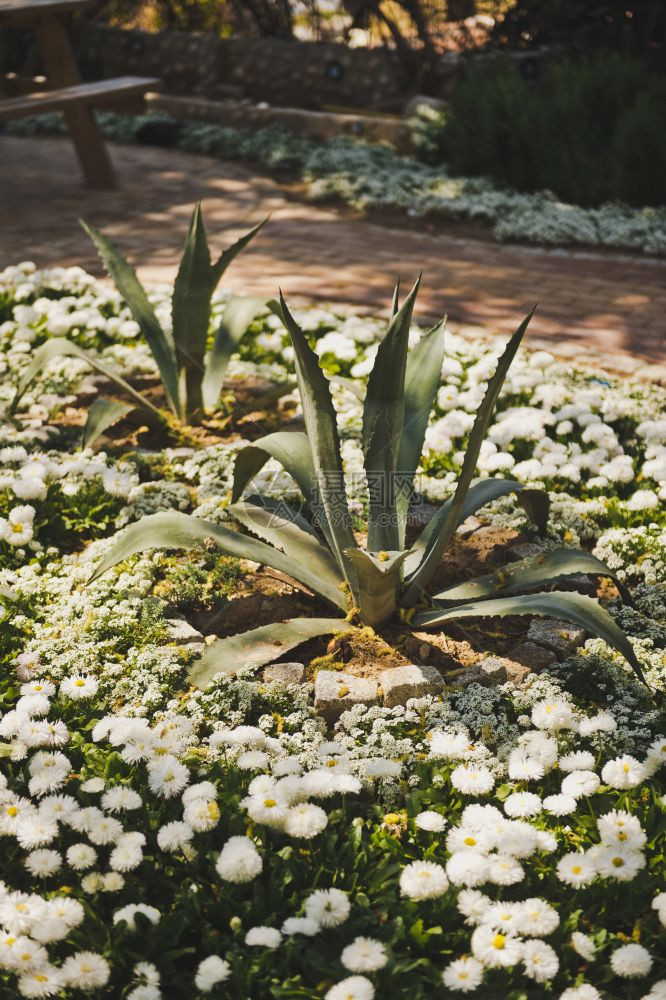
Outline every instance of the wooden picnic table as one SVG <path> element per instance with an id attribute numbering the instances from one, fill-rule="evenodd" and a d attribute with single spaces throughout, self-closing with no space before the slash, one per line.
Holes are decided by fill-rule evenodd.
<path id="1" fill-rule="evenodd" d="M 35 90 L 35 80 L 12 78 L 12 87 L 19 94 L 0 100 L 0 122 L 50 111 L 62 111 L 87 184 L 91 187 L 107 189 L 117 187 L 116 175 L 105 143 L 94 117 L 93 107 L 112 107 L 117 110 L 140 110 L 143 106 L 143 97 L 146 91 L 160 89 L 160 80 L 153 78 L 128 76 L 93 82 L 82 82 L 65 23 L 67 15 L 90 5 L 95 0 L 0 0 L 0 25 L 28 26 L 35 32 L 47 83 L 40 82 Z"/>

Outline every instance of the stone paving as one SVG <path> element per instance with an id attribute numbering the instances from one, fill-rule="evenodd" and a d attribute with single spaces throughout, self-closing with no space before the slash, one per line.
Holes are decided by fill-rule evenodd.
<path id="1" fill-rule="evenodd" d="M 0 135 L 0 266 L 31 258 L 38 266 L 79 265 L 101 276 L 100 262 L 77 222 L 79 215 L 99 227 L 122 247 L 146 281 L 172 280 L 192 205 L 201 198 L 212 247 L 219 250 L 269 212 L 272 220 L 224 280 L 226 286 L 249 293 L 274 295 L 280 286 L 290 302 L 331 302 L 363 313 L 384 314 L 397 276 L 406 284 L 423 271 L 423 284 L 416 315 L 420 321 L 445 313 L 466 332 L 509 332 L 536 300 L 540 304 L 531 328 L 531 343 L 545 341 L 559 356 L 594 355 L 614 370 L 639 373 L 666 382 L 666 264 L 655 259 L 580 251 L 544 250 L 414 229 L 354 218 L 331 207 L 307 203 L 271 179 L 239 164 L 153 147 L 113 145 L 112 154 L 123 186 L 117 193 L 84 190 L 70 143 L 60 138 L 19 138 Z"/>

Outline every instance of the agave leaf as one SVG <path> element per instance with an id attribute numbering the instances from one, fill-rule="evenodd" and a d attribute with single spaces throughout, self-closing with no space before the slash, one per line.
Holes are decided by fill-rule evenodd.
<path id="1" fill-rule="evenodd" d="M 499 617 L 530 614 L 550 617 L 572 623 L 601 638 L 625 657 L 641 681 L 646 683 L 639 663 L 628 639 L 607 611 L 595 599 L 576 593 L 552 592 L 479 601 L 445 610 L 437 610 L 418 615 L 413 619 L 412 624 L 421 628 L 434 628 L 447 622 L 469 617 Z"/>
<path id="2" fill-rule="evenodd" d="M 346 609 L 346 601 L 343 593 L 322 582 L 318 574 L 287 556 L 282 552 L 258 540 L 205 520 L 178 512 L 169 511 L 146 516 L 119 532 L 88 582 L 92 582 L 112 567 L 133 555 L 151 548 L 174 549 L 189 549 L 208 539 L 212 539 L 223 553 L 269 566 L 287 575 L 339 608 Z"/>
<path id="3" fill-rule="evenodd" d="M 251 494 L 244 499 L 247 504 L 260 507 L 270 514 L 286 518 L 313 538 L 319 541 L 317 533 L 311 523 L 302 511 L 291 506 L 282 500 L 264 495 Z M 229 510 L 235 509 L 239 504 L 230 505 Z"/>
<path id="4" fill-rule="evenodd" d="M 386 558 L 378 558 L 377 555 L 357 548 L 347 553 L 355 568 L 358 584 L 358 604 L 361 620 L 372 627 L 380 627 L 390 619 L 397 609 L 397 602 L 400 589 L 402 566 L 407 555 L 406 551 L 382 553 Z"/>
<path id="5" fill-rule="evenodd" d="M 400 549 L 404 547 L 406 521 L 414 476 L 420 460 L 429 418 L 440 382 L 444 352 L 444 337 L 446 317 L 424 335 L 407 357 L 405 381 L 405 406 L 403 427 L 397 462 L 397 466 L 400 483 L 396 498 L 399 534 L 398 540 Z"/>
<path id="6" fill-rule="evenodd" d="M 432 535 L 420 563 L 410 578 L 403 600 L 408 606 L 416 603 L 437 566 L 458 524 L 473 477 L 482 444 L 492 417 L 496 403 L 507 373 L 534 312 L 534 308 L 523 321 L 512 336 L 498 361 L 496 370 L 489 382 L 470 434 L 466 452 L 456 489 L 446 516 L 437 533 Z"/>
<path id="7" fill-rule="evenodd" d="M 178 375 L 173 340 L 166 335 L 157 318 L 144 290 L 133 269 L 114 244 L 93 227 L 81 220 L 81 225 L 94 243 L 105 267 L 115 284 L 117 289 L 131 310 L 132 314 L 148 344 L 158 367 L 168 400 L 174 412 L 179 415 Z"/>
<path id="8" fill-rule="evenodd" d="M 201 689 L 209 684 L 215 675 L 222 673 L 229 675 L 250 664 L 259 666 L 270 662 L 286 652 L 319 635 L 342 633 L 354 629 L 349 623 L 341 619 L 329 618 L 298 618 L 286 622 L 267 625 L 217 641 L 207 648 L 200 659 L 195 663 L 189 674 L 190 682 Z"/>
<path id="9" fill-rule="evenodd" d="M 526 558 L 502 568 L 494 573 L 478 577 L 460 585 L 452 587 L 433 595 L 433 600 L 452 603 L 492 596 L 505 596 L 553 583 L 567 576 L 579 573 L 611 578 L 626 603 L 633 603 L 631 593 L 606 564 L 588 552 L 566 549 L 561 549 Z"/>
<path id="10" fill-rule="evenodd" d="M 546 533 L 550 509 L 550 501 L 547 493 L 543 490 L 523 487 L 520 491 L 517 491 L 517 499 L 519 503 L 523 508 L 530 519 L 535 525 L 540 535 L 544 535 Z"/>
<path id="11" fill-rule="evenodd" d="M 260 312 L 266 308 L 266 299 L 254 297 L 233 296 L 226 306 L 210 352 L 206 361 L 203 385 L 203 406 L 208 411 L 212 411 L 217 407 L 223 386 L 224 377 L 230 358 L 238 346 L 249 326 Z"/>
<path id="12" fill-rule="evenodd" d="M 517 481 L 494 478 L 480 480 L 473 484 L 469 489 L 455 527 L 462 523 L 472 514 L 488 503 L 502 496 L 515 492 L 520 496 L 525 489 L 521 483 Z M 414 543 L 405 565 L 405 573 L 408 584 L 428 551 L 428 546 L 433 543 L 446 520 L 452 507 L 453 498 L 449 498 L 439 509 L 435 515 L 422 530 Z M 532 498 L 530 516 L 538 515 L 540 524 L 548 518 L 549 502 L 548 494 L 540 491 L 532 490 L 530 492 L 539 494 L 539 500 Z"/>
<path id="13" fill-rule="evenodd" d="M 89 354 L 65 338 L 58 337 L 49 339 L 36 350 L 28 367 L 20 379 L 16 392 L 10 408 L 10 413 L 14 411 L 27 388 L 37 375 L 50 361 L 66 356 L 74 357 L 84 361 L 116 385 L 134 401 L 135 405 L 146 408 L 162 419 L 161 411 L 147 400 L 119 375 L 104 363 L 94 356 Z"/>
<path id="14" fill-rule="evenodd" d="M 344 388 L 353 394 L 360 402 L 364 402 L 366 393 L 365 392 L 365 388 L 362 384 L 358 383 L 351 379 L 337 375 L 328 376 L 330 382 Z"/>
<path id="15" fill-rule="evenodd" d="M 380 344 L 367 385 L 363 414 L 362 445 L 369 492 L 368 533 L 367 547 L 369 551 L 398 550 L 401 546 L 396 511 L 396 494 L 402 490 L 402 484 L 396 481 L 397 464 L 405 415 L 405 379 L 409 332 L 414 304 L 419 286 L 418 279 L 402 306 L 391 319 L 386 335 Z"/>
<path id="16" fill-rule="evenodd" d="M 232 490 L 232 502 L 237 502 L 247 485 L 271 457 L 276 459 L 296 482 L 306 500 L 310 501 L 316 489 L 316 480 L 310 444 L 306 434 L 299 432 L 276 432 L 257 439 L 253 444 L 238 451 L 234 466 L 234 476 Z"/>
<path id="17" fill-rule="evenodd" d="M 100 399 L 94 401 L 88 410 L 86 422 L 82 435 L 82 448 L 88 448 L 106 430 L 121 419 L 128 413 L 135 409 L 135 405 L 111 399 Z"/>
<path id="18" fill-rule="evenodd" d="M 172 316 L 173 334 L 180 385 L 180 417 L 188 421 L 203 411 L 201 386 L 204 372 L 204 358 L 211 310 L 212 282 L 211 261 L 209 248 L 199 202 L 194 209 L 174 285 L 172 300 Z"/>
<path id="19" fill-rule="evenodd" d="M 316 572 L 320 578 L 320 590 L 322 585 L 328 585 L 333 591 L 340 591 L 340 587 L 344 580 L 337 564 L 329 550 L 318 541 L 308 524 L 308 530 L 304 530 L 299 523 L 297 514 L 281 503 L 272 505 L 268 508 L 247 502 L 239 502 L 226 509 L 243 525 L 273 546 L 282 550 L 287 556 L 304 562 L 310 571 Z M 343 600 L 340 607 L 346 606 Z"/>
<path id="20" fill-rule="evenodd" d="M 399 309 L 400 281 L 400 279 L 398 279 L 393 292 L 390 316 L 392 318 L 396 315 Z"/>
<path id="21" fill-rule="evenodd" d="M 246 234 L 224 251 L 223 251 L 218 260 L 213 263 L 211 271 L 211 276 L 212 292 L 216 288 L 222 276 L 238 254 L 251 242 L 267 222 L 269 217 L 266 217 Z"/>
<path id="22" fill-rule="evenodd" d="M 310 346 L 303 332 L 291 315 L 281 294 L 278 313 L 281 317 L 290 335 L 294 349 L 296 373 L 317 486 L 324 520 L 320 522 L 340 566 L 353 591 L 356 585 L 345 551 L 357 547 L 351 527 L 351 520 L 347 501 L 336 416 L 332 401 L 329 382 L 319 365 L 317 356 Z M 311 503 L 313 498 L 305 496 Z"/>

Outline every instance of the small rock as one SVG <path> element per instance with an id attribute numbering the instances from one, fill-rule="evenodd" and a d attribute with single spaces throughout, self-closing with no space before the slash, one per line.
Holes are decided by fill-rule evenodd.
<path id="1" fill-rule="evenodd" d="M 166 620 L 168 632 L 169 642 L 179 645 L 188 645 L 194 643 L 204 643 L 204 636 L 183 619 L 179 618 L 170 618 Z"/>
<path id="2" fill-rule="evenodd" d="M 483 522 L 474 515 L 470 515 L 467 519 L 460 524 L 456 530 L 456 535 L 463 537 L 467 537 L 483 527 Z"/>
<path id="3" fill-rule="evenodd" d="M 373 680 L 362 678 L 343 672 L 320 670 L 317 675 L 315 681 L 315 709 L 329 724 L 333 724 L 343 712 L 348 710 L 357 704 L 364 704 L 369 707 L 378 703 L 377 683 Z"/>
<path id="4" fill-rule="evenodd" d="M 452 679 L 454 684 L 466 687 L 475 683 L 484 686 L 492 686 L 502 684 L 507 680 L 508 672 L 504 661 L 497 657 L 487 657 L 482 661 L 464 669 Z"/>
<path id="5" fill-rule="evenodd" d="M 509 549 L 507 554 L 512 560 L 517 561 L 527 558 L 535 557 L 544 553 L 545 549 L 541 546 L 535 543 L 528 542 L 519 544 L 514 546 Z"/>
<path id="6" fill-rule="evenodd" d="M 379 682 L 383 692 L 384 705 L 389 708 L 405 704 L 410 699 L 423 697 L 429 695 L 435 695 L 441 692 L 445 685 L 444 680 L 436 667 L 429 665 L 412 665 L 384 670 L 379 676 Z"/>
<path id="7" fill-rule="evenodd" d="M 530 641 L 526 641 L 511 651 L 509 658 L 514 661 L 523 665 L 533 672 L 539 672 L 549 666 L 556 660 L 556 656 L 552 651 Z"/>
<path id="8" fill-rule="evenodd" d="M 299 684 L 303 682 L 305 671 L 304 663 L 296 662 L 282 662 L 269 665 L 263 670 L 263 678 L 265 682 L 274 682 L 286 685 L 293 684 Z"/>
<path id="9" fill-rule="evenodd" d="M 485 683 L 491 685 L 499 685 L 504 683 L 507 679 L 507 670 L 504 661 L 497 657 L 486 657 L 477 665 L 482 678 L 481 683 Z"/>
<path id="10" fill-rule="evenodd" d="M 587 633 L 582 629 L 561 621 L 536 618 L 531 623 L 527 636 L 528 640 L 546 648 L 556 654 L 559 660 L 565 659 L 584 643 Z"/>

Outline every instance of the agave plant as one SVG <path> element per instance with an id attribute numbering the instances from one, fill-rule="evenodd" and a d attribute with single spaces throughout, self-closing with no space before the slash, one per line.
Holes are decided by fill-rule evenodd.
<path id="1" fill-rule="evenodd" d="M 188 548 L 209 538 L 225 553 L 247 558 L 287 574 L 345 617 L 319 619 L 304 618 L 267 626 L 212 643 L 191 674 L 193 682 L 202 686 L 220 671 L 232 672 L 242 660 L 264 663 L 313 636 L 352 629 L 355 622 L 378 629 L 400 614 L 419 605 L 424 608 L 411 619 L 418 628 L 436 628 L 452 620 L 475 616 L 546 615 L 579 625 L 617 648 L 642 678 L 640 667 L 625 635 L 596 600 L 573 592 L 519 593 L 548 585 L 578 572 L 614 579 L 625 600 L 631 597 L 606 565 L 586 552 L 563 549 L 523 560 L 497 572 L 429 596 L 426 589 L 458 526 L 471 514 L 498 497 L 514 492 L 536 524 L 544 529 L 548 514 L 548 497 L 540 491 L 526 489 L 517 481 L 496 478 L 473 480 L 481 447 L 503 383 L 533 313 L 528 314 L 508 342 L 488 385 L 470 434 L 456 489 L 408 548 L 405 543 L 410 494 L 422 452 L 428 420 L 440 381 L 444 352 L 444 320 L 432 328 L 408 354 L 408 337 L 418 281 L 400 308 L 395 294 L 388 330 L 379 347 L 363 400 L 362 448 L 369 489 L 366 548 L 360 546 L 353 531 L 345 487 L 337 424 L 330 386 L 309 343 L 282 299 L 271 307 L 280 315 L 291 337 L 306 432 L 278 432 L 261 438 L 237 453 L 230 512 L 254 537 L 181 513 L 159 513 L 145 518 L 121 532 L 97 569 L 95 577 L 136 552 L 152 547 Z M 300 488 L 306 503 L 305 513 L 264 496 L 240 499 L 249 482 L 270 458 L 277 460 Z"/>
<path id="2" fill-rule="evenodd" d="M 91 226 L 82 221 L 83 227 L 94 243 L 108 272 L 135 319 L 156 363 L 169 410 L 165 413 L 104 363 L 61 336 L 50 339 L 37 350 L 18 386 L 12 405 L 14 410 L 28 386 L 47 363 L 56 357 L 71 356 L 83 360 L 114 384 L 124 399 L 97 399 L 90 408 L 83 436 L 84 447 L 133 409 L 140 408 L 159 420 L 165 419 L 188 425 L 198 423 L 205 413 L 215 411 L 219 404 L 224 374 L 230 358 L 253 319 L 267 305 L 264 299 L 238 296 L 231 298 L 224 311 L 210 351 L 206 351 L 213 293 L 229 265 L 260 231 L 266 220 L 261 222 L 227 249 L 212 262 L 200 206 L 196 205 L 192 216 L 172 295 L 172 331 L 163 329 L 134 270 L 112 242 Z"/>

